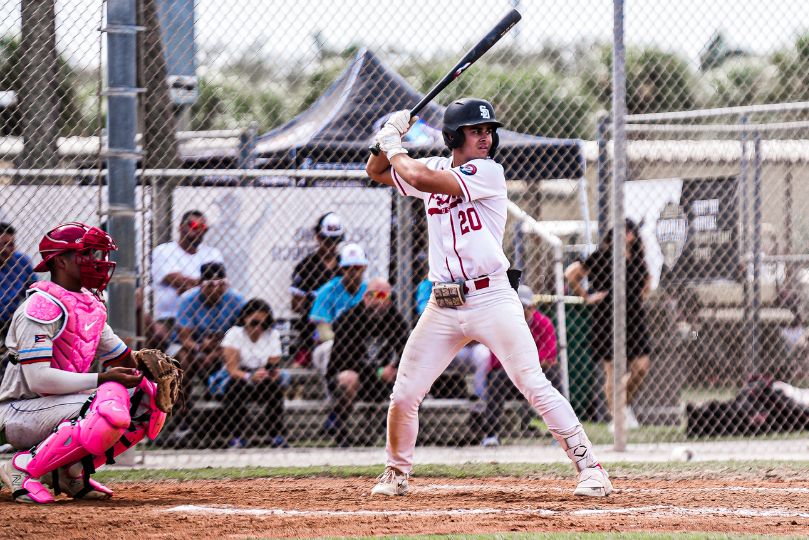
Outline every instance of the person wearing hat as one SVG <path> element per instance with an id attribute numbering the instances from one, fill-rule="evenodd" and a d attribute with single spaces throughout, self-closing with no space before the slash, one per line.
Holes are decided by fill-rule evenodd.
<path id="1" fill-rule="evenodd" d="M 340 251 L 340 267 L 341 275 L 334 277 L 320 288 L 316 293 L 313 305 L 308 318 L 316 327 L 315 337 L 318 344 L 312 354 L 312 363 L 316 369 L 325 374 L 334 339 L 333 323 L 342 313 L 360 303 L 366 291 L 367 286 L 364 276 L 368 263 L 365 253 L 360 244 L 350 243 L 342 247 Z"/>
<path id="2" fill-rule="evenodd" d="M 314 234 L 317 241 L 317 248 L 298 263 L 294 268 L 290 286 L 291 308 L 299 317 L 292 322 L 292 328 L 297 337 L 291 347 L 291 354 L 294 358 L 293 363 L 306 366 L 310 361 L 311 351 L 314 346 L 315 325 L 309 321 L 308 315 L 311 310 L 317 290 L 340 273 L 337 247 L 344 239 L 345 231 L 341 218 L 332 211 L 321 216 L 314 228 Z"/>
<path id="3" fill-rule="evenodd" d="M 196 375 L 206 378 L 218 368 L 222 358 L 221 341 L 227 331 L 236 323 L 240 311 L 245 302 L 242 295 L 229 287 L 224 263 L 218 262 L 208 262 L 200 266 L 200 284 L 181 295 L 177 316 L 178 338 L 180 349 L 175 355 L 184 370 L 183 389 L 186 399 L 181 401 L 185 405 L 178 415 L 182 417 L 190 409 L 190 391 Z"/>
<path id="4" fill-rule="evenodd" d="M 613 392 L 614 382 L 613 353 L 613 296 L 612 292 L 613 274 L 612 261 L 613 229 L 607 232 L 597 249 L 586 260 L 573 262 L 565 271 L 565 275 L 573 291 L 584 299 L 591 308 L 590 347 L 592 360 L 603 363 L 605 379 L 605 393 L 610 413 L 614 413 Z M 626 422 L 629 429 L 639 428 L 639 424 L 631 405 L 649 370 L 651 349 L 643 302 L 650 290 L 651 278 L 645 259 L 643 243 L 640 237 L 640 226 L 628 218 L 626 224 L 626 338 L 627 378 L 626 389 Z M 586 290 L 583 285 L 585 277 L 589 281 L 590 291 Z M 610 431 L 615 426 L 610 422 Z"/>
<path id="5" fill-rule="evenodd" d="M 151 264 L 151 275 L 154 288 L 154 307 L 153 320 L 146 330 L 147 343 L 154 348 L 166 348 L 172 338 L 181 295 L 200 284 L 200 269 L 203 264 L 209 262 L 225 262 L 220 250 L 202 243 L 208 231 L 208 225 L 204 214 L 198 210 L 190 210 L 183 214 L 180 221 L 177 240 L 158 245 L 153 250 Z"/>
<path id="6" fill-rule="evenodd" d="M 561 371 L 557 361 L 557 341 L 553 324 L 550 319 L 537 310 L 533 291 L 526 285 L 520 285 L 517 292 L 525 318 L 538 350 L 538 360 L 545 376 L 558 391 L 562 392 Z M 491 352 L 490 361 L 490 369 L 487 379 L 487 392 L 486 409 L 484 415 L 484 429 L 485 435 L 480 444 L 487 447 L 499 446 L 500 442 L 499 436 L 502 413 L 506 400 L 519 398 L 519 392 L 510 380 L 498 358 Z"/>

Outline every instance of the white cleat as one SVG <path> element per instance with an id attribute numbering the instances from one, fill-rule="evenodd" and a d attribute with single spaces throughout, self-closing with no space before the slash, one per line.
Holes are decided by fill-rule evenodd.
<path id="1" fill-rule="evenodd" d="M 604 497 L 609 496 L 613 489 L 607 472 L 599 466 L 586 468 L 580 472 L 578 484 L 573 494 L 579 496 L 600 497 Z"/>
<path id="2" fill-rule="evenodd" d="M 386 467 L 385 471 L 377 478 L 377 484 L 372 488 L 371 495 L 402 496 L 406 495 L 408 491 L 408 479 L 409 475 L 403 473 L 392 467 Z"/>

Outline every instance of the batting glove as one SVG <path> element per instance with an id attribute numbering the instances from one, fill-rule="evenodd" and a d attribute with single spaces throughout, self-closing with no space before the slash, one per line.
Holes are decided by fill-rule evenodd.
<path id="1" fill-rule="evenodd" d="M 401 135 L 395 127 L 387 125 L 377 133 L 376 139 L 379 144 L 380 148 L 387 156 L 389 160 L 396 155 L 408 152 L 402 147 Z"/>
<path id="2" fill-rule="evenodd" d="M 410 110 L 404 109 L 406 110 L 397 111 L 392 114 L 385 124 L 385 127 L 394 127 L 400 135 L 404 136 L 417 121 L 419 117 L 415 116 L 411 117 Z"/>

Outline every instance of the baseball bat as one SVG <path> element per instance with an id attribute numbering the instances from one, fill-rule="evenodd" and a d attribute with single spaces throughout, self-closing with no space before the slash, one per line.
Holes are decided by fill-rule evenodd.
<path id="1" fill-rule="evenodd" d="M 444 89 L 456 79 L 475 62 L 480 58 L 512 28 L 521 19 L 521 15 L 515 8 L 508 12 L 486 35 L 465 54 L 462 58 L 410 111 L 411 117 L 415 116 Z M 378 143 L 369 149 L 374 155 L 378 155 L 380 151 Z"/>

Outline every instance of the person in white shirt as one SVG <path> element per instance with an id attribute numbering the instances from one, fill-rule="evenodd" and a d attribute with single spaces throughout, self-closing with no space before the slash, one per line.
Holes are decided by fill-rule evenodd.
<path id="1" fill-rule="evenodd" d="M 542 417 L 553 435 L 575 466 L 579 478 L 575 495 L 606 496 L 613 491 L 608 475 L 594 455 L 592 446 L 570 404 L 546 379 L 537 360 L 537 347 L 525 320 L 520 300 L 508 273 L 509 263 L 501 247 L 507 216 L 507 191 L 503 167 L 493 159 L 499 140 L 496 129 L 500 126 L 489 101 L 465 97 L 450 104 L 445 111 L 442 133 L 452 156 L 412 159 L 402 145 L 402 139 L 416 119 L 406 110 L 393 113 L 376 137 L 381 152 L 369 158 L 365 171 L 371 179 L 396 188 L 401 195 L 420 198 L 424 201 L 429 237 L 429 280 L 435 284 L 430 299 L 403 351 L 389 405 L 386 466 L 371 494 L 406 495 L 408 488 L 408 477 L 412 469 L 418 428 L 418 407 L 433 383 L 464 345 L 474 340 L 488 347 L 501 361 L 508 376 Z"/>
<path id="2" fill-rule="evenodd" d="M 147 335 L 151 347 L 164 349 L 168 346 L 177 316 L 180 295 L 200 284 L 200 267 L 207 262 L 224 262 L 223 256 L 218 249 L 202 244 L 208 228 L 206 219 L 201 211 L 191 210 L 183 214 L 180 222 L 178 240 L 165 243 L 155 247 L 152 254 L 151 271 L 154 288 L 154 321 L 149 327 Z"/>
<path id="3" fill-rule="evenodd" d="M 224 358 L 225 367 L 230 378 L 224 394 L 225 424 L 231 428 L 232 436 L 229 447 L 246 447 L 250 428 L 246 407 L 248 402 L 255 401 L 265 405 L 263 418 L 266 428 L 266 440 L 272 447 L 288 447 L 284 434 L 284 407 L 283 382 L 280 366 L 282 352 L 279 332 L 273 328 L 274 319 L 271 307 L 263 300 L 254 297 L 248 301 L 240 311 L 236 325 L 228 330 L 221 344 Z"/>

